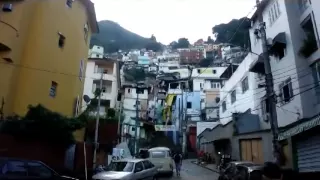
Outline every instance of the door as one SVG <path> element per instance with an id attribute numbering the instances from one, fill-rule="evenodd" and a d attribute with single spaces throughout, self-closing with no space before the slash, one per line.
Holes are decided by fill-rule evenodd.
<path id="1" fill-rule="evenodd" d="M 145 177 L 144 168 L 142 162 L 138 162 L 135 164 L 134 175 L 134 180 L 143 180 Z"/>
<path id="2" fill-rule="evenodd" d="M 296 145 L 297 159 L 297 163 L 299 171 L 300 172 L 319 172 L 320 170 L 320 135 L 313 135 L 315 136 L 310 136 L 301 140 L 297 141 Z"/>
<path id="3" fill-rule="evenodd" d="M 243 139 L 238 141 L 240 141 L 240 143 L 241 161 L 251 161 L 255 163 L 262 163 L 264 162 L 263 157 L 263 151 L 262 140 L 260 139 Z"/>

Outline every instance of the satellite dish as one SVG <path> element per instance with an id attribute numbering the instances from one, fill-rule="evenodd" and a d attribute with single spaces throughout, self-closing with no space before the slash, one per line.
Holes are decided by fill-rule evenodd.
<path id="1" fill-rule="evenodd" d="M 89 103 L 91 100 L 91 98 L 87 95 L 83 95 L 83 100 L 87 103 Z"/>

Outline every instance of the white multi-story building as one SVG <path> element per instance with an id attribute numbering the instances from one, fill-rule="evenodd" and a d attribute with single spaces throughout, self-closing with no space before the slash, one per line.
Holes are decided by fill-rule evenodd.
<path id="1" fill-rule="evenodd" d="M 228 67 L 211 67 L 209 68 L 197 68 L 192 70 L 192 74 L 191 77 L 193 80 L 193 92 L 200 92 L 201 102 L 201 109 L 203 113 L 201 113 L 206 115 L 205 119 L 203 120 L 217 120 L 219 116 L 219 112 L 217 98 L 219 98 L 219 92 L 222 85 L 223 81 L 220 77 L 222 74 L 227 68 Z"/>
<path id="2" fill-rule="evenodd" d="M 319 45 L 319 34 L 317 30 L 319 28 L 320 16 L 316 16 L 317 11 L 320 7 L 315 5 L 320 3 L 314 0 L 311 6 L 309 0 L 298 1 L 300 3 L 292 3 L 285 0 L 279 0 L 273 1 L 263 0 L 264 7 L 263 12 L 263 18 L 266 24 L 266 32 L 271 51 L 270 61 L 273 74 L 274 84 L 274 88 L 278 96 L 278 104 L 279 108 L 277 113 L 279 126 L 282 127 L 294 122 L 299 119 L 311 117 L 320 112 L 320 107 L 319 100 L 320 95 L 313 91 L 303 92 L 305 89 L 313 86 L 312 68 L 319 73 L 317 60 L 320 58 Z M 256 16 L 254 14 L 253 19 L 253 25 L 250 31 L 251 45 L 252 52 L 255 54 L 262 54 L 262 47 L 261 40 L 258 35 L 254 35 L 259 24 Z M 263 74 L 263 60 L 256 55 L 255 58 L 256 62 L 252 67 L 252 71 Z M 306 46 L 311 52 L 304 56 L 300 49 Z M 303 39 L 307 39 L 307 34 L 310 34 L 309 40 L 310 44 L 304 44 Z M 295 113 L 297 115 L 289 114 L 285 110 Z M 318 78 L 317 74 L 315 77 Z"/>
<path id="3" fill-rule="evenodd" d="M 320 71 L 319 67 L 320 53 L 319 49 L 320 45 L 319 38 L 320 18 L 320 1 L 314 0 L 298 0 L 294 2 L 287 0 L 263 0 L 261 7 L 262 14 L 265 25 L 268 42 L 271 68 L 273 74 L 274 88 L 277 98 L 277 102 L 270 102 L 260 99 L 264 107 L 270 103 L 276 103 L 278 123 L 280 127 L 285 128 L 283 132 L 279 134 L 279 140 L 283 140 L 296 145 L 291 147 L 293 152 L 297 152 L 296 156 L 298 161 L 296 163 L 300 171 L 308 172 L 319 171 L 320 164 L 317 162 L 320 155 L 320 151 L 313 151 L 320 148 L 320 135 L 316 127 L 319 123 L 320 102 L 319 78 Z M 250 29 L 251 49 L 253 54 L 256 54 L 254 64 L 252 64 L 251 71 L 261 74 L 265 74 L 264 70 L 263 59 L 259 56 L 262 52 L 262 48 L 261 35 L 258 29 L 259 24 L 257 11 L 252 18 L 252 28 Z M 269 112 L 264 112 L 267 116 Z"/>
<path id="4" fill-rule="evenodd" d="M 91 49 L 89 49 L 88 57 L 91 58 L 103 58 L 104 56 L 104 48 L 101 46 L 94 45 Z"/>
<path id="5" fill-rule="evenodd" d="M 123 106 L 123 110 L 124 118 L 125 118 L 122 125 L 122 134 L 130 134 L 133 138 L 135 134 L 136 129 L 138 134 L 138 138 L 145 138 L 145 132 L 143 128 L 142 129 L 143 124 L 141 123 L 137 124 L 140 126 L 136 127 L 137 107 L 138 105 L 138 113 L 139 119 L 144 119 L 148 118 L 147 116 L 147 112 L 149 108 L 148 105 L 148 88 L 146 87 L 142 87 L 136 88 L 136 86 L 128 85 L 122 86 L 123 90 L 124 88 Z"/>
<path id="6" fill-rule="evenodd" d="M 95 97 L 95 92 L 100 86 L 100 80 L 102 75 L 102 92 L 101 99 L 102 101 L 100 114 L 105 116 L 106 108 L 115 108 L 117 97 L 119 85 L 118 61 L 106 58 L 89 58 L 88 61 L 86 71 L 86 76 L 84 84 L 84 95 L 88 95 L 91 99 Z M 87 106 L 83 106 L 82 110 L 85 110 Z M 87 104 L 84 101 L 83 104 Z"/>

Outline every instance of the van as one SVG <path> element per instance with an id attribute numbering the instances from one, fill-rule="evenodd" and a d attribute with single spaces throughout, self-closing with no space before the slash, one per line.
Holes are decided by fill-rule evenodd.
<path id="1" fill-rule="evenodd" d="M 151 161 L 157 168 L 158 166 L 158 173 L 161 174 L 166 174 L 172 176 L 173 174 L 173 158 L 172 160 L 170 149 L 166 147 L 156 147 L 148 150 L 149 154 L 149 161 Z"/>

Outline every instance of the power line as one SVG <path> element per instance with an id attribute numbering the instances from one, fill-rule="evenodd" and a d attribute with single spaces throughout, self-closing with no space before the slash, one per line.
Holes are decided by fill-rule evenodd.
<path id="1" fill-rule="evenodd" d="M 50 73 L 64 75 L 69 76 L 73 76 L 75 77 L 84 79 L 87 78 L 95 80 L 99 80 L 99 78 L 97 78 L 86 76 L 81 76 L 73 74 L 60 72 L 56 71 L 53 71 L 45 69 L 38 68 L 27 66 L 22 65 L 18 64 L 8 63 L 4 62 L 0 62 L 2 64 L 3 64 L 16 67 L 20 68 L 24 68 L 32 70 L 40 71 Z M 82 72 L 85 73 L 85 71 Z"/>

